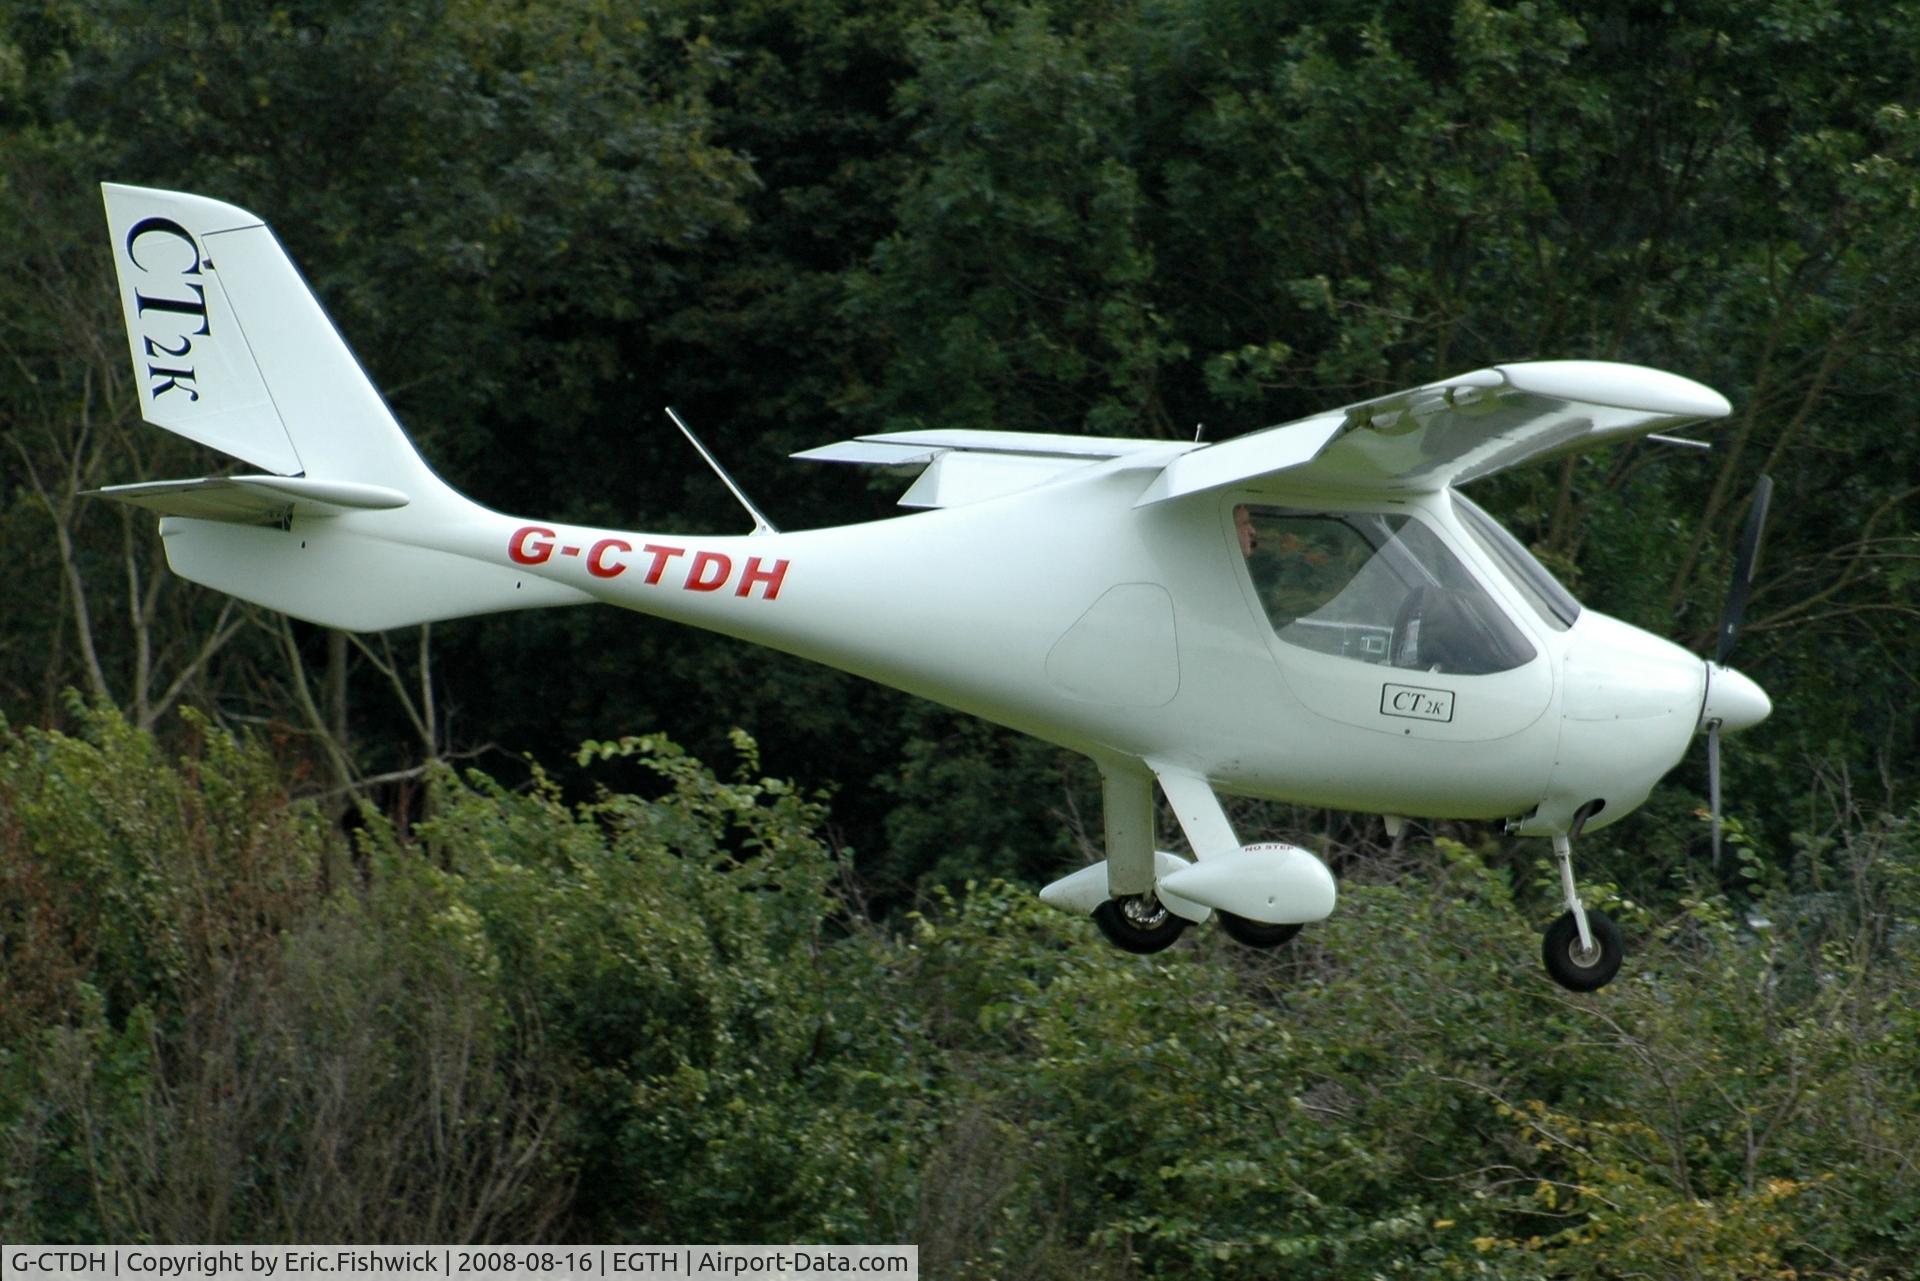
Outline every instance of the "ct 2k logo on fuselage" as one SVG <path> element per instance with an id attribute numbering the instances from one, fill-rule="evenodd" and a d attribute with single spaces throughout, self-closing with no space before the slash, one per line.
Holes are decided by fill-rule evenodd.
<path id="1" fill-rule="evenodd" d="M 1383 685 L 1380 707 L 1381 714 L 1388 716 L 1442 722 L 1452 722 L 1454 710 L 1454 696 L 1451 691 L 1394 684 Z"/>
<path id="2" fill-rule="evenodd" d="M 194 237 L 176 221 L 153 216 L 134 223 L 125 239 L 127 258 L 138 277 L 150 277 L 150 281 L 134 284 L 134 318 L 145 359 L 152 400 L 177 391 L 196 403 L 200 397 L 194 364 L 190 360 L 194 339 L 211 335 L 205 284 L 189 278 L 201 276 L 203 267 L 211 267 Z"/>
<path id="3" fill-rule="evenodd" d="M 564 543 L 555 529 L 533 525 L 520 527 L 509 539 L 508 556 L 517 564 L 531 566 L 548 563 L 555 556 L 583 558 L 589 575 L 603 579 L 617 578 L 631 569 L 641 569 L 646 586 L 662 585 L 671 576 L 682 590 L 714 593 L 734 582 L 733 596 L 747 598 L 758 588 L 762 600 L 776 600 L 790 561 L 776 558 L 769 566 L 758 556 L 748 557 L 736 580 L 733 559 L 725 553 L 650 542 L 637 549 L 624 538 L 602 538 L 586 546 Z"/>

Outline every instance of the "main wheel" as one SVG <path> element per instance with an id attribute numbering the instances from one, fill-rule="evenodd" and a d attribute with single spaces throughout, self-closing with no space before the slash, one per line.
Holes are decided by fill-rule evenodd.
<path id="1" fill-rule="evenodd" d="M 1297 923 L 1279 924 L 1260 922 L 1232 913 L 1221 910 L 1215 912 L 1222 929 L 1237 943 L 1253 948 L 1273 948 L 1287 943 L 1301 931 L 1302 925 Z"/>
<path id="2" fill-rule="evenodd" d="M 1582 949 L 1577 924 L 1571 911 L 1562 915 L 1545 932 L 1543 940 L 1543 959 L 1550 976 L 1563 987 L 1576 992 L 1594 991 L 1614 979 L 1623 959 L 1624 949 L 1619 929 L 1605 914 L 1590 910 L 1586 914 L 1594 945 L 1591 950 Z"/>
<path id="3" fill-rule="evenodd" d="M 1142 954 L 1154 953 L 1167 948 L 1181 936 L 1190 922 L 1170 911 L 1151 895 L 1131 895 L 1105 901 L 1095 909 L 1093 916 L 1100 929 L 1113 944 L 1127 951 Z"/>

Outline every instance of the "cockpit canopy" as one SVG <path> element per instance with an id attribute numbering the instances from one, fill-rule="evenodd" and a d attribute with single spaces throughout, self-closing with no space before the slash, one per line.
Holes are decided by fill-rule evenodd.
<path id="1" fill-rule="evenodd" d="M 1234 509 L 1237 536 L 1260 601 L 1280 640 L 1305 649 L 1401 669 L 1459 675 L 1491 674 L 1520 667 L 1536 657 L 1535 647 L 1439 537 L 1421 521 L 1408 513 L 1324 511 L 1242 504 Z M 1483 515 L 1479 516 L 1536 568 L 1539 564 Z M 1512 575 L 1501 547 L 1488 552 Z M 1553 587 L 1576 614 L 1578 607 L 1555 582 Z M 1497 535 L 1474 530 L 1484 545 Z"/>

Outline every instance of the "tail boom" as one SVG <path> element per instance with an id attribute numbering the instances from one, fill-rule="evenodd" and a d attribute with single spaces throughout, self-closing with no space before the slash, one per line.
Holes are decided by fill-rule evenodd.
<path id="1" fill-rule="evenodd" d="M 587 603 L 595 597 L 565 583 L 519 573 L 511 566 L 393 537 L 377 512 L 369 517 L 294 518 L 284 528 L 168 515 L 159 527 L 170 566 L 181 577 L 316 624 L 357 632 L 374 631 L 482 613 Z"/>

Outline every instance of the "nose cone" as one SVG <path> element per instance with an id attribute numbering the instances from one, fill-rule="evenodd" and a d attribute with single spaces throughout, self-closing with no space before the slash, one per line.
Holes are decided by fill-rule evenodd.
<path id="1" fill-rule="evenodd" d="M 1707 663 L 1707 690 L 1700 721 L 1700 729 L 1706 729 L 1717 721 L 1725 732 L 1736 732 L 1760 723 L 1771 713 L 1772 705 L 1767 695 L 1755 682 L 1732 668 Z"/>

